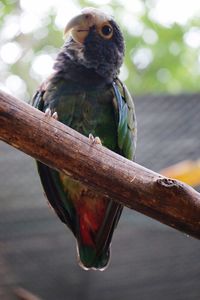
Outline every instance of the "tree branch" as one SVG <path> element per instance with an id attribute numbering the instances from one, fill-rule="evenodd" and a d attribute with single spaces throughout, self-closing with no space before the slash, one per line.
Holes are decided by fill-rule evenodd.
<path id="1" fill-rule="evenodd" d="M 180 182 L 162 176 L 122 157 L 100 145 L 92 145 L 88 139 L 72 129 L 51 118 L 45 117 L 43 113 L 27 104 L 12 97 L 0 91 L 0 139 L 51 167 L 61 171 L 79 180 L 125 206 L 142 213 L 161 222 L 184 232 L 197 238 L 200 238 L 200 194 L 190 187 Z"/>

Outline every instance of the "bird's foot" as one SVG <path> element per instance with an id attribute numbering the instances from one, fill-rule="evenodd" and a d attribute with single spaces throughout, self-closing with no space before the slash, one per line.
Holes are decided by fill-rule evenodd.
<path id="1" fill-rule="evenodd" d="M 92 144 L 98 144 L 102 145 L 102 143 L 99 137 L 94 137 L 90 132 L 89 137 L 89 139 Z"/>
<path id="2" fill-rule="evenodd" d="M 51 112 L 53 111 L 49 108 L 48 107 L 45 111 L 45 116 L 49 118 L 51 117 L 55 119 L 56 120 L 58 120 L 58 116 L 57 112 Z"/>

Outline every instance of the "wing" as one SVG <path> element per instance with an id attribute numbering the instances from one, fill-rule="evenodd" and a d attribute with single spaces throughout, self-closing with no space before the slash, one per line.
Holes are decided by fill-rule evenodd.
<path id="1" fill-rule="evenodd" d="M 74 206 L 68 201 L 66 201 L 66 196 L 62 186 L 60 177 L 58 172 L 50 168 L 37 160 L 37 165 L 38 171 L 41 181 L 43 187 L 47 198 L 49 202 L 62 222 L 64 222 L 71 230 L 75 235 L 75 229 L 73 225 L 72 219 L 75 214 Z M 35 94 L 32 100 L 32 105 L 41 111 L 45 111 L 46 107 L 50 107 L 55 110 L 56 97 L 55 96 L 55 88 L 52 87 L 46 82 L 42 84 Z M 46 91 L 48 86 L 48 93 L 54 90 L 53 97 L 49 97 L 50 101 L 46 102 L 44 96 Z M 59 85 L 56 87 L 59 88 Z"/>
<path id="2" fill-rule="evenodd" d="M 116 112 L 117 116 L 118 136 L 118 145 L 121 155 L 131 160 L 135 159 L 136 144 L 137 138 L 137 125 L 135 111 L 134 103 L 132 98 L 128 90 L 124 84 L 118 79 L 113 83 L 114 99 L 113 99 Z"/>

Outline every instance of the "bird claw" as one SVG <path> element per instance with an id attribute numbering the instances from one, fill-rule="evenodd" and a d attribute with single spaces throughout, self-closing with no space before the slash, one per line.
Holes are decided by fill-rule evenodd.
<path id="1" fill-rule="evenodd" d="M 48 108 L 44 111 L 46 112 L 44 113 L 46 117 L 51 117 L 52 114 L 50 108 Z"/>
<path id="2" fill-rule="evenodd" d="M 98 144 L 102 145 L 102 143 L 99 137 L 94 137 L 90 132 L 89 137 L 89 139 L 92 144 Z"/>
<path id="3" fill-rule="evenodd" d="M 51 117 L 55 119 L 56 120 L 58 120 L 58 116 L 57 112 L 52 112 L 50 108 L 47 108 L 45 111 L 45 116 L 49 118 Z"/>
<path id="4" fill-rule="evenodd" d="M 58 120 L 58 113 L 56 112 L 54 112 L 52 116 L 55 120 Z"/>

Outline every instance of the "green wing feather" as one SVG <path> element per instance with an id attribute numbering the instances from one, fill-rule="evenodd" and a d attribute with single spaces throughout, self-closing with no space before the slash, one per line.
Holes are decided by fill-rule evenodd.
<path id="1" fill-rule="evenodd" d="M 117 107 L 118 115 L 118 146 L 120 150 L 121 155 L 131 160 L 133 160 L 135 156 L 136 147 L 137 131 L 137 127 L 136 120 L 134 103 L 132 98 L 128 90 L 124 84 L 118 79 L 113 83 L 114 99 L 115 103 L 115 107 Z"/>

